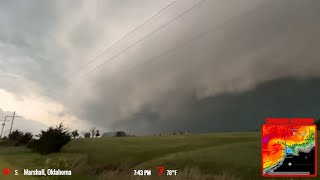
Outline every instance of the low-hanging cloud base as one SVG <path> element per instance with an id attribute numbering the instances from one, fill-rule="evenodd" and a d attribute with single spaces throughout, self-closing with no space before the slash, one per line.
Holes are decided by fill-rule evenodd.
<path id="1" fill-rule="evenodd" d="M 132 132 L 141 132 L 149 134 L 156 133 L 171 133 L 175 130 L 186 130 L 192 132 L 210 132 L 233 131 L 253 131 L 260 130 L 261 126 L 265 121 L 265 117 L 308 117 L 319 118 L 320 114 L 319 106 L 320 90 L 320 78 L 303 79 L 289 78 L 285 78 L 263 83 L 256 88 L 248 91 L 234 94 L 230 93 L 222 94 L 218 96 L 205 98 L 200 100 L 193 95 L 188 96 L 189 102 L 185 101 L 184 108 L 180 111 L 172 116 L 165 117 L 155 111 L 152 111 L 152 106 L 147 107 L 142 111 L 136 114 L 130 119 L 113 124 L 113 128 L 128 130 Z"/>

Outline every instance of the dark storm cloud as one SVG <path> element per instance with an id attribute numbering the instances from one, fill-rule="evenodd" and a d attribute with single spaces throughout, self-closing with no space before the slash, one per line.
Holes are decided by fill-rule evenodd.
<path id="1" fill-rule="evenodd" d="M 162 132 L 171 133 L 175 130 L 187 130 L 193 132 L 228 131 L 243 131 L 260 130 L 261 126 L 265 121 L 265 117 L 310 117 L 319 118 L 319 102 L 320 78 L 305 80 L 297 80 L 293 78 L 282 79 L 271 81 L 261 84 L 256 89 L 237 94 L 222 94 L 214 97 L 210 97 L 203 99 L 192 98 L 188 103 L 185 109 L 171 116 L 165 117 L 161 117 L 159 112 L 153 111 L 147 107 L 142 111 L 132 116 L 133 117 L 123 122 L 119 122 L 114 124 L 115 129 L 127 130 L 123 127 L 131 127 L 127 129 L 131 132 L 142 132 L 149 133 Z"/>
<path id="2" fill-rule="evenodd" d="M 318 0 L 273 0 L 269 1 L 257 0 L 204 1 L 189 12 L 158 31 L 98 69 L 91 72 L 94 67 L 109 59 L 158 28 L 198 2 L 192 0 L 178 1 L 162 15 L 142 28 L 130 38 L 123 41 L 109 52 L 102 55 L 90 64 L 86 64 L 99 50 L 107 48 L 169 3 L 165 1 L 87 1 L 68 2 L 62 1 L 4 2 L 0 4 L 0 74 L 10 78 L 1 78 L 1 84 L 9 84 L 0 88 L 9 90 L 17 95 L 29 90 L 48 96 L 57 104 L 63 104 L 61 111 L 54 111 L 55 117 L 66 118 L 71 114 L 93 126 L 98 125 L 102 128 L 112 130 L 120 129 L 136 133 L 164 132 L 179 129 L 197 131 L 247 130 L 258 128 L 265 116 L 282 115 L 288 116 L 305 115 L 316 116 L 316 110 L 311 107 L 318 105 L 310 97 L 316 95 L 320 64 L 319 58 L 320 4 Z M 290 97 L 286 92 L 293 88 L 296 89 Z M 297 101 L 304 103 L 304 107 L 294 106 Z M 19 77 L 23 77 L 27 81 L 18 81 Z M 306 100 L 313 102 L 308 104 Z"/>
<path id="3" fill-rule="evenodd" d="M 319 76 L 320 61 L 318 61 L 320 55 L 318 49 L 320 40 L 318 34 L 320 27 L 317 19 L 320 18 L 318 1 L 271 1 L 260 6 L 249 8 L 242 12 L 235 13 L 227 23 L 210 23 L 209 19 L 217 14 L 209 9 L 217 4 L 210 2 L 199 8 L 193 15 L 202 19 L 185 19 L 174 27 L 180 31 L 174 31 L 173 27 L 156 35 L 153 39 L 139 46 L 139 54 L 128 53 L 128 59 L 139 63 L 139 59 L 147 59 L 155 54 L 158 49 L 163 50 L 167 46 L 173 46 L 191 37 L 195 34 L 216 25 L 216 29 L 203 38 L 199 38 L 186 47 L 170 55 L 161 57 L 156 62 L 142 65 L 132 71 L 120 70 L 113 76 L 102 76 L 96 83 L 94 91 L 99 98 L 93 100 L 82 106 L 83 116 L 101 125 L 117 129 L 123 129 L 135 132 L 141 132 L 170 131 L 175 128 L 189 129 L 193 131 L 228 130 L 247 130 L 257 128 L 261 125 L 265 116 L 283 115 L 290 116 L 300 115 L 309 116 L 314 116 L 316 112 L 310 109 L 316 102 L 314 101 L 304 108 L 298 109 L 292 105 L 298 102 L 306 103 L 302 97 L 310 97 L 310 89 L 317 81 L 310 81 L 306 79 Z M 287 97 L 285 92 L 277 91 L 287 87 L 294 88 L 300 87 L 292 99 Z M 292 76 L 292 80 L 271 81 Z M 274 97 L 283 98 L 282 102 L 271 101 Z M 227 20 L 228 12 L 220 18 Z M 264 100 L 268 100 L 266 105 L 259 106 Z M 228 4 L 232 10 L 235 5 Z M 106 67 L 103 72 L 111 70 Z M 207 16 L 196 16 L 203 13 Z M 312 91 L 314 96 L 316 91 Z M 171 29 L 174 33 L 170 34 Z M 297 77 L 298 81 L 293 80 Z"/>

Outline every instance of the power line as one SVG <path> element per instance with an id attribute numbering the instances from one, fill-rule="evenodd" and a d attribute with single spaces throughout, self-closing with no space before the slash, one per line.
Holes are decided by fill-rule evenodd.
<path id="1" fill-rule="evenodd" d="M 230 17 L 230 18 L 226 20 L 223 24 L 218 26 L 219 27 L 210 27 L 209 30 L 199 33 L 195 35 L 191 38 L 179 44 L 171 49 L 165 51 L 157 55 L 146 60 L 141 63 L 138 63 L 128 67 L 129 68 L 127 68 L 123 70 L 127 72 L 141 65 L 143 65 L 147 63 L 151 63 L 160 59 L 161 57 L 169 55 L 175 53 L 178 49 L 186 47 L 190 43 L 196 40 L 205 36 L 209 33 L 231 22 L 233 22 L 238 15 L 236 16 Z M 169 24 L 175 19 L 180 17 L 187 13 L 188 11 L 192 10 L 195 6 L 199 5 L 199 4 L 204 1 L 200 1 L 192 7 L 187 10 L 173 19 L 163 26 L 165 26 Z M 247 12 L 242 14 L 242 15 L 246 14 L 250 14 L 253 12 L 264 8 L 264 6 L 261 7 L 252 9 Z M 151 33 L 146 36 L 150 35 L 149 36 L 153 33 Z M 138 43 L 140 42 L 136 42 L 136 44 Z M 94 86 L 98 84 L 93 85 Z M 101 66 L 103 65 L 102 63 Z"/>
<path id="2" fill-rule="evenodd" d="M 121 42 L 126 39 L 130 37 L 137 31 L 141 29 L 141 28 L 152 20 L 156 18 L 159 15 L 165 11 L 175 3 L 176 3 L 176 0 L 166 6 L 156 13 L 151 17 L 134 29 L 132 30 L 116 42 L 112 45 L 108 47 L 108 48 L 99 53 L 93 58 L 86 63 L 86 65 L 82 66 L 80 69 L 84 68 L 87 65 L 91 64 L 93 62 L 102 55 L 108 52 L 113 48 L 115 47 Z"/>
<path id="3" fill-rule="evenodd" d="M 96 70 L 104 65 L 108 62 L 109 62 L 118 57 L 122 54 L 129 49 L 130 49 L 135 46 L 139 43 L 150 37 L 150 36 L 159 31 L 168 25 L 172 23 L 176 20 L 182 17 L 198 6 L 203 2 L 206 0 L 200 0 L 190 8 L 184 11 L 177 16 L 172 19 L 158 28 L 153 31 L 144 37 L 134 43 L 128 47 L 124 49 L 114 56 L 106 60 L 102 63 L 96 66 L 87 73 L 85 74 L 88 74 Z"/>
<path id="4" fill-rule="evenodd" d="M 222 27 L 237 20 L 236 17 L 240 17 L 237 15 L 235 16 L 234 16 L 225 21 L 222 25 L 220 25 L 217 27 L 212 27 L 205 31 L 197 34 L 195 35 L 191 38 L 183 42 L 172 48 L 161 53 L 142 62 L 143 63 L 138 63 L 134 65 L 130 66 L 124 70 L 123 71 L 129 72 L 129 71 L 134 69 L 144 64 L 154 62 L 154 61 L 159 60 L 160 57 L 165 56 L 172 54 L 173 54 L 178 50 L 187 46 L 191 44 L 190 43 L 194 41 L 204 37 L 210 33 L 215 32 L 213 31 L 218 30 Z M 243 14 L 242 15 L 242 16 L 247 14 L 249 15 L 255 12 L 261 10 L 259 9 L 264 9 L 266 4 L 264 4 L 264 5 L 257 8 L 255 8 Z"/>
<path id="5" fill-rule="evenodd" d="M 141 63 L 138 63 L 134 65 L 130 66 L 123 70 L 127 72 L 132 70 L 141 65 L 148 64 L 146 63 L 151 63 L 158 60 L 163 56 L 166 56 L 172 54 L 179 49 L 182 48 L 186 47 L 190 43 L 205 36 L 215 30 L 217 30 L 222 27 L 229 23 L 234 22 L 239 15 L 237 15 L 232 17 L 231 17 L 224 22 L 222 23 L 224 24 L 217 26 L 219 27 L 211 27 L 206 31 L 199 33 L 195 35 L 191 38 L 179 44 L 173 48 L 165 51 L 160 54 L 150 58 L 146 60 Z M 258 8 L 255 8 L 244 13 L 239 16 L 242 16 L 246 14 L 252 14 L 252 13 L 261 9 L 265 8 L 265 4 L 269 4 L 267 3 L 266 2 L 263 6 L 259 6 Z M 199 3 L 203 2 L 201 1 L 197 2 Z M 92 86 L 95 86 L 99 84 L 96 84 Z M 190 10 L 191 8 L 186 11 Z M 182 16 L 181 13 L 180 16 Z M 196 3 L 195 6 L 197 5 Z"/>

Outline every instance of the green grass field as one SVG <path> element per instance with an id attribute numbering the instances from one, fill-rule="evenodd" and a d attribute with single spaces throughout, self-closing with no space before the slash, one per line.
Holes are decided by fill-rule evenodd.
<path id="1" fill-rule="evenodd" d="M 248 133 L 222 133 L 183 135 L 179 136 L 153 136 L 135 137 L 84 139 L 80 139 L 72 140 L 68 145 L 63 148 L 62 152 L 45 156 L 34 153 L 23 147 L 6 147 L 0 146 L 0 169 L 7 167 L 14 169 L 19 169 L 20 176 L 24 168 L 32 169 L 37 168 L 49 168 L 72 169 L 73 177 L 47 177 L 39 179 L 171 179 L 182 180 L 193 179 L 242 180 L 265 179 L 261 177 L 261 164 L 260 133 L 256 132 Z M 167 169 L 177 169 L 179 174 L 175 177 L 156 177 L 156 166 L 163 166 Z M 153 170 L 153 177 L 133 177 L 133 169 L 149 169 Z M 0 180 L 5 179 L 34 179 L 37 177 L 30 177 L 14 176 L 13 173 L 7 178 L 0 172 Z"/>

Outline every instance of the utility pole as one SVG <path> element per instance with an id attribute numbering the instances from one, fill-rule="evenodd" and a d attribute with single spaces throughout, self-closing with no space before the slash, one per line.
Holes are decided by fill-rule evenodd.
<path id="1" fill-rule="evenodd" d="M 0 138 L 2 138 L 2 134 L 5 126 L 5 122 L 10 120 L 6 120 L 7 117 L 11 117 L 9 116 L 5 116 L 5 117 L 2 124 L 2 128 L 0 136 Z"/>
<path id="2" fill-rule="evenodd" d="M 16 113 L 15 111 L 13 114 L 14 115 L 10 117 L 12 117 L 11 128 L 10 126 L 9 136 L 11 133 L 14 120 L 15 117 L 22 117 L 20 116 L 15 116 Z"/>

